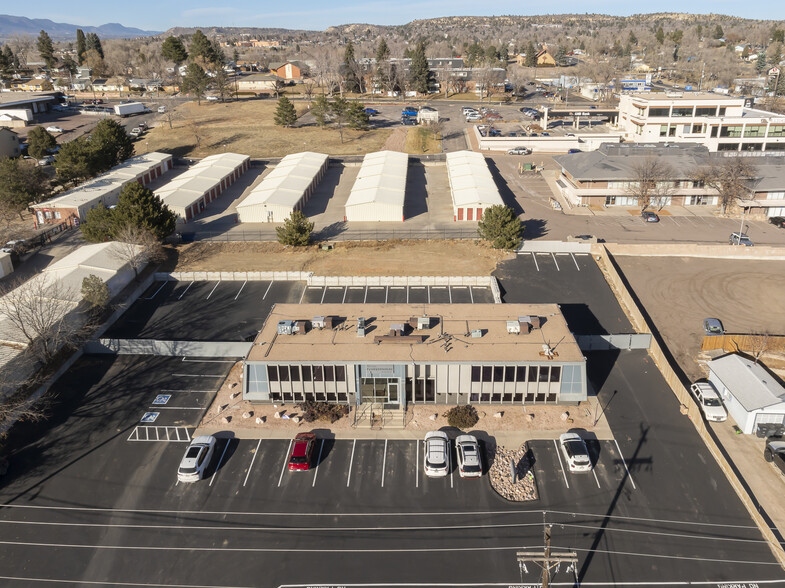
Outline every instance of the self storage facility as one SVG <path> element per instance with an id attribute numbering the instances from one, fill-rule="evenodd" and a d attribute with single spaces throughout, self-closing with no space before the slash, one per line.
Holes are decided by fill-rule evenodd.
<path id="1" fill-rule="evenodd" d="M 329 158 L 326 154 L 303 152 L 285 156 L 237 207 L 238 218 L 240 222 L 284 222 L 294 210 L 302 210 L 305 204 L 311 196 L 327 170 Z"/>
<path id="2" fill-rule="evenodd" d="M 355 221 L 405 221 L 403 213 L 408 165 L 408 154 L 399 152 L 383 151 L 366 154 L 345 206 L 345 219 L 350 222 Z"/>
<path id="3" fill-rule="evenodd" d="M 459 151 L 446 154 L 446 158 L 448 175 L 454 212 L 454 221 L 473 220 L 481 220 L 484 209 L 496 205 L 503 205 L 503 201 L 482 154 L 469 151 Z"/>
<path id="4" fill-rule="evenodd" d="M 128 183 L 135 181 L 144 185 L 159 177 L 172 168 L 172 156 L 164 153 L 152 152 L 130 158 L 107 172 L 53 199 L 33 205 L 35 212 L 37 225 L 67 221 L 71 225 L 83 221 L 87 212 L 99 204 L 110 207 L 117 203 L 122 188 Z"/>
<path id="5" fill-rule="evenodd" d="M 163 201 L 178 217 L 178 222 L 187 222 L 203 211 L 208 204 L 215 200 L 245 172 L 250 168 L 250 156 L 232 153 L 225 153 L 210 156 L 203 159 L 176 178 L 160 188 L 155 192 Z"/>

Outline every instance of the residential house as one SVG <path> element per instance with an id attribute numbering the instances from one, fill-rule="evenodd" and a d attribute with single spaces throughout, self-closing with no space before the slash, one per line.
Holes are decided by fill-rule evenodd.
<path id="1" fill-rule="evenodd" d="M 92 83 L 92 88 L 94 92 L 126 92 L 130 91 L 130 87 L 125 79 L 120 77 L 116 77 L 108 79 L 95 79 Z"/>
<path id="2" fill-rule="evenodd" d="M 279 78 L 289 81 L 298 81 L 302 80 L 302 72 L 299 62 L 293 61 L 286 61 L 288 62 L 272 63 L 269 66 L 270 72 L 274 74 Z"/>
<path id="3" fill-rule="evenodd" d="M 128 82 L 129 87 L 135 90 L 140 90 L 153 92 L 158 91 L 163 87 L 163 81 L 159 79 L 135 78 L 130 78 Z"/>
<path id="4" fill-rule="evenodd" d="M 264 93 L 271 93 L 275 92 L 277 83 L 280 79 L 274 74 L 255 74 L 238 78 L 237 85 L 238 92 L 253 92 L 257 94 Z"/>
<path id="5" fill-rule="evenodd" d="M 32 92 L 40 92 L 53 91 L 54 87 L 51 81 L 44 79 L 31 79 L 27 80 L 20 80 L 16 82 L 12 82 L 11 86 L 13 90 Z"/>
<path id="6" fill-rule="evenodd" d="M 0 157 L 17 157 L 21 155 L 21 145 L 20 147 L 21 140 L 18 134 L 14 131 L 8 128 L 0 128 Z"/>

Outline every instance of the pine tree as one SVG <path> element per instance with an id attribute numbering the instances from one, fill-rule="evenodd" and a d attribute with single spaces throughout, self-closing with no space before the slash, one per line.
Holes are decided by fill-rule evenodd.
<path id="1" fill-rule="evenodd" d="M 172 36 L 168 36 L 164 41 L 161 48 L 161 53 L 164 58 L 174 63 L 176 70 L 188 58 L 188 54 L 180 38 Z"/>
<path id="2" fill-rule="evenodd" d="M 192 59 L 196 59 L 201 58 L 203 63 L 209 63 L 213 61 L 213 47 L 210 41 L 201 30 L 197 29 L 192 36 L 189 48 L 189 53 Z"/>
<path id="3" fill-rule="evenodd" d="M 46 131 L 44 127 L 36 126 L 28 134 L 28 154 L 34 158 L 39 159 L 43 157 L 53 149 L 57 144 L 56 140 L 50 133 Z"/>
<path id="4" fill-rule="evenodd" d="M 636 36 L 633 31 L 630 31 L 628 39 L 628 43 L 633 46 L 637 45 L 638 44 L 638 40 Z"/>
<path id="5" fill-rule="evenodd" d="M 390 51 L 385 39 L 381 38 L 377 47 L 376 53 L 376 57 L 377 65 L 389 59 L 390 55 Z"/>
<path id="6" fill-rule="evenodd" d="M 104 308 L 108 304 L 110 296 L 108 286 L 101 278 L 93 274 L 84 278 L 82 283 L 81 292 L 83 300 L 89 304 L 91 308 L 98 310 Z"/>
<path id="7" fill-rule="evenodd" d="M 86 40 L 85 35 L 82 29 L 76 29 L 76 45 L 77 61 L 79 65 L 82 65 L 84 60 L 84 55 L 87 49 L 86 44 Z"/>
<path id="8" fill-rule="evenodd" d="M 758 75 L 762 75 L 766 69 L 767 65 L 765 52 L 761 51 L 757 56 L 756 67 L 756 71 Z"/>
<path id="9" fill-rule="evenodd" d="M 31 202 L 38 202 L 46 191 L 46 178 L 43 168 L 29 164 L 29 162 L 19 158 L 11 158 L 5 157 L 0 159 L 0 202 L 5 209 L 14 213 L 18 213 L 21 219 L 23 214 L 28 208 Z"/>
<path id="10" fill-rule="evenodd" d="M 129 225 L 149 231 L 162 241 L 176 229 L 176 215 L 163 202 L 160 197 L 156 195 L 149 189 L 135 182 L 124 185 L 120 194 L 117 205 L 112 211 L 112 225 L 115 233 L 121 228 Z"/>
<path id="11" fill-rule="evenodd" d="M 718 23 L 714 29 L 713 38 L 716 40 L 720 39 L 724 37 L 724 32 L 722 28 Z"/>
<path id="12" fill-rule="evenodd" d="M 367 130 L 369 126 L 370 118 L 369 114 L 364 109 L 364 105 L 358 102 L 351 102 L 348 107 L 347 112 L 347 126 L 352 129 L 357 130 Z"/>
<path id="13" fill-rule="evenodd" d="M 423 41 L 418 41 L 412 55 L 409 74 L 411 87 L 414 91 L 424 94 L 428 92 L 433 73 L 429 68 L 425 52 L 427 44 Z"/>
<path id="14" fill-rule="evenodd" d="M 511 208 L 501 205 L 495 205 L 484 210 L 482 217 L 478 224 L 478 233 L 480 237 L 490 242 L 492 247 L 500 249 L 512 249 L 517 248 L 520 244 L 524 228 L 520 220 Z"/>
<path id="15" fill-rule="evenodd" d="M 98 123 L 91 134 L 89 144 L 94 156 L 94 168 L 99 172 L 106 171 L 124 161 L 134 154 L 134 146 L 123 125 L 112 119 L 105 118 Z"/>
<path id="16" fill-rule="evenodd" d="M 525 65 L 528 67 L 536 67 L 536 53 L 534 45 L 532 41 L 528 41 L 526 48 L 526 56 Z"/>
<path id="17" fill-rule="evenodd" d="M 330 109 L 330 105 L 324 94 L 318 94 L 315 100 L 311 107 L 311 112 L 319 127 L 324 127 L 327 122 L 327 117 Z"/>
<path id="18" fill-rule="evenodd" d="M 52 40 L 45 30 L 41 30 L 37 40 L 37 49 L 41 57 L 44 61 L 48 69 L 53 69 L 56 63 L 56 60 L 54 56 L 54 48 Z"/>
<path id="19" fill-rule="evenodd" d="M 353 42 L 349 41 L 346 46 L 343 65 L 345 83 L 345 87 L 347 92 L 357 93 L 361 91 L 361 86 L 358 74 L 358 65 L 355 58 Z"/>
<path id="20" fill-rule="evenodd" d="M 304 246 L 309 244 L 312 232 L 314 227 L 314 223 L 309 221 L 300 210 L 294 210 L 281 227 L 276 227 L 276 232 L 280 243 L 284 245 L 297 246 Z"/>
<path id="21" fill-rule="evenodd" d="M 657 42 L 661 45 L 664 43 L 665 35 L 662 27 L 660 26 L 657 30 L 655 36 Z"/>
<path id="22" fill-rule="evenodd" d="M 278 101 L 277 107 L 274 116 L 274 121 L 277 126 L 290 127 L 297 121 L 297 116 L 295 108 L 291 101 L 286 96 L 282 96 Z"/>
<path id="23" fill-rule="evenodd" d="M 97 34 L 95 33 L 88 33 L 86 36 L 86 51 L 95 50 L 102 60 L 104 58 L 104 54 L 101 42 Z"/>
<path id="24" fill-rule="evenodd" d="M 186 72 L 181 85 L 183 92 L 194 95 L 197 99 L 199 105 L 209 84 L 210 79 L 200 65 L 196 63 L 190 63 L 187 67 Z"/>

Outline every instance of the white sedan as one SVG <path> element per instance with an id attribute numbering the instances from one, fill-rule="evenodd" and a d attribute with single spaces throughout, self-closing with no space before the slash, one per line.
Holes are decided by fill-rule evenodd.
<path id="1" fill-rule="evenodd" d="M 215 451 L 216 443 L 216 438 L 209 435 L 195 437 L 188 447 L 180 463 L 178 470 L 178 480 L 181 482 L 195 482 L 202 479 Z"/>
<path id="2" fill-rule="evenodd" d="M 46 127 L 46 131 L 50 133 L 64 133 L 63 129 L 57 126 L 48 126 L 50 127 Z"/>
<path id="3" fill-rule="evenodd" d="M 448 465 L 449 440 L 446 434 L 440 431 L 433 431 L 426 434 L 425 441 L 424 469 L 427 477 L 444 477 L 448 475 L 449 466 Z"/>
<path id="4" fill-rule="evenodd" d="M 482 476 L 482 462 L 477 438 L 471 435 L 461 435 L 456 438 L 456 450 L 459 474 L 461 478 L 478 478 Z"/>
<path id="5" fill-rule="evenodd" d="M 565 433 L 560 436 L 559 443 L 562 452 L 567 462 L 570 472 L 588 472 L 592 470 L 592 462 L 586 445 L 582 438 L 575 433 Z"/>

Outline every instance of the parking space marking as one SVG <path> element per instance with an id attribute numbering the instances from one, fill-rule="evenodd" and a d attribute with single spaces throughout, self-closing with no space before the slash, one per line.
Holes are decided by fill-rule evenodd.
<path id="1" fill-rule="evenodd" d="M 385 302 L 386 304 L 388 300 L 389 290 L 389 286 L 386 286 L 385 289 Z"/>
<path id="2" fill-rule="evenodd" d="M 680 226 L 680 224 L 676 221 L 675 217 L 671 216 L 670 217 L 666 217 L 664 218 L 669 218 L 671 220 L 678 226 Z"/>
<path id="3" fill-rule="evenodd" d="M 324 446 L 324 439 L 322 439 L 316 465 L 314 469 L 314 475 L 312 483 L 312 487 L 315 487 L 315 485 L 319 469 L 319 465 L 321 464 L 321 458 Z"/>
<path id="4" fill-rule="evenodd" d="M 193 280 L 186 288 L 183 292 L 178 298 L 178 300 L 182 299 L 182 298 L 187 292 L 190 288 L 195 282 Z"/>
<path id="5" fill-rule="evenodd" d="M 560 268 L 556 259 L 556 256 L 552 252 L 551 255 L 554 261 L 557 271 L 560 271 Z"/>
<path id="6" fill-rule="evenodd" d="M 420 444 L 418 440 L 416 443 L 416 453 L 415 468 L 416 488 L 420 487 L 419 486 L 419 450 Z"/>
<path id="7" fill-rule="evenodd" d="M 347 287 L 344 287 L 344 291 L 342 299 L 342 303 L 345 303 L 346 293 L 347 295 L 348 289 Z"/>
<path id="8" fill-rule="evenodd" d="M 210 481 L 209 486 L 212 486 L 213 482 L 216 477 L 217 473 L 219 470 L 226 452 L 230 443 L 231 443 L 231 439 L 228 439 L 224 449 Z"/>
<path id="9" fill-rule="evenodd" d="M 273 283 L 273 281 L 271 281 L 266 290 L 263 296 L 262 300 L 264 300 L 269 292 Z"/>
<path id="10" fill-rule="evenodd" d="M 164 282 L 152 296 L 146 298 L 146 300 L 150 300 L 154 299 L 159 292 L 168 284 L 168 280 Z"/>
<path id="11" fill-rule="evenodd" d="M 363 303 L 365 303 L 367 299 L 368 286 L 366 284 L 364 295 Z"/>
<path id="12" fill-rule="evenodd" d="M 384 487 L 384 483 L 386 467 L 386 456 L 388 440 L 386 438 L 385 440 L 383 458 L 382 470 L 381 483 L 381 487 Z"/>
<path id="13" fill-rule="evenodd" d="M 352 446 L 352 450 L 347 478 L 347 482 L 346 486 L 349 487 L 350 483 L 352 466 L 353 464 L 353 460 L 356 444 L 356 438 L 353 442 Z"/>
<path id="14" fill-rule="evenodd" d="M 601 488 L 596 472 L 595 468 L 593 466 L 592 471 L 592 472 L 595 478 L 598 488 Z"/>
<path id="15" fill-rule="evenodd" d="M 431 301 L 430 298 L 430 286 L 426 286 L 427 292 L 428 305 Z"/>
<path id="16" fill-rule="evenodd" d="M 449 442 L 448 443 L 448 466 L 450 473 L 450 485 L 452 489 L 453 487 L 453 470 L 451 460 L 451 456 L 452 454 Z"/>
<path id="17" fill-rule="evenodd" d="M 325 287 L 324 286 L 320 303 L 324 304 L 324 298 L 326 294 L 327 288 Z"/>
<path id="18" fill-rule="evenodd" d="M 278 486 L 279 487 L 281 486 L 282 478 L 287 465 L 287 459 L 290 454 L 292 444 L 292 440 L 290 439 L 289 443 L 285 457 L 283 461 L 282 469 L 279 477 Z"/>
<path id="19" fill-rule="evenodd" d="M 211 296 L 214 292 L 220 283 L 220 280 L 219 280 L 209 294 L 207 295 L 206 300 L 209 300 Z"/>
<path id="20" fill-rule="evenodd" d="M 449 285 L 447 288 L 449 297 L 449 303 L 452 304 L 452 289 Z"/>
<path id="21" fill-rule="evenodd" d="M 301 297 L 299 301 L 299 302 L 301 305 L 305 294 L 305 291 L 309 288 L 304 288 L 302 292 Z"/>
<path id="22" fill-rule="evenodd" d="M 565 471 L 563 465 L 561 457 L 559 450 L 558 445 L 555 439 L 553 441 L 555 449 L 556 449 L 557 456 L 559 460 L 560 466 L 566 486 L 569 490 L 569 485 Z"/>
<path id="23" fill-rule="evenodd" d="M 574 255 L 572 253 L 570 254 L 575 265 L 577 270 L 580 271 L 580 268 Z"/>
<path id="24" fill-rule="evenodd" d="M 633 479 L 629 470 L 627 466 L 626 461 L 624 458 L 617 441 L 614 438 L 614 443 L 616 444 L 617 450 L 624 466 L 628 477 L 633 486 L 634 489 L 637 489 Z"/>
<path id="25" fill-rule="evenodd" d="M 240 294 L 244 288 L 247 283 L 247 280 L 245 280 L 242 285 L 240 289 L 234 299 L 235 300 L 237 300 Z"/>
<path id="26" fill-rule="evenodd" d="M 248 471 L 244 481 L 243 486 L 245 487 L 247 482 L 255 460 L 256 455 L 258 454 L 261 443 L 261 438 L 260 438 L 248 469 Z"/>
<path id="27" fill-rule="evenodd" d="M 536 269 L 539 273 L 540 269 L 536 259 L 536 256 L 532 251 L 531 255 L 533 260 L 535 264 Z"/>

